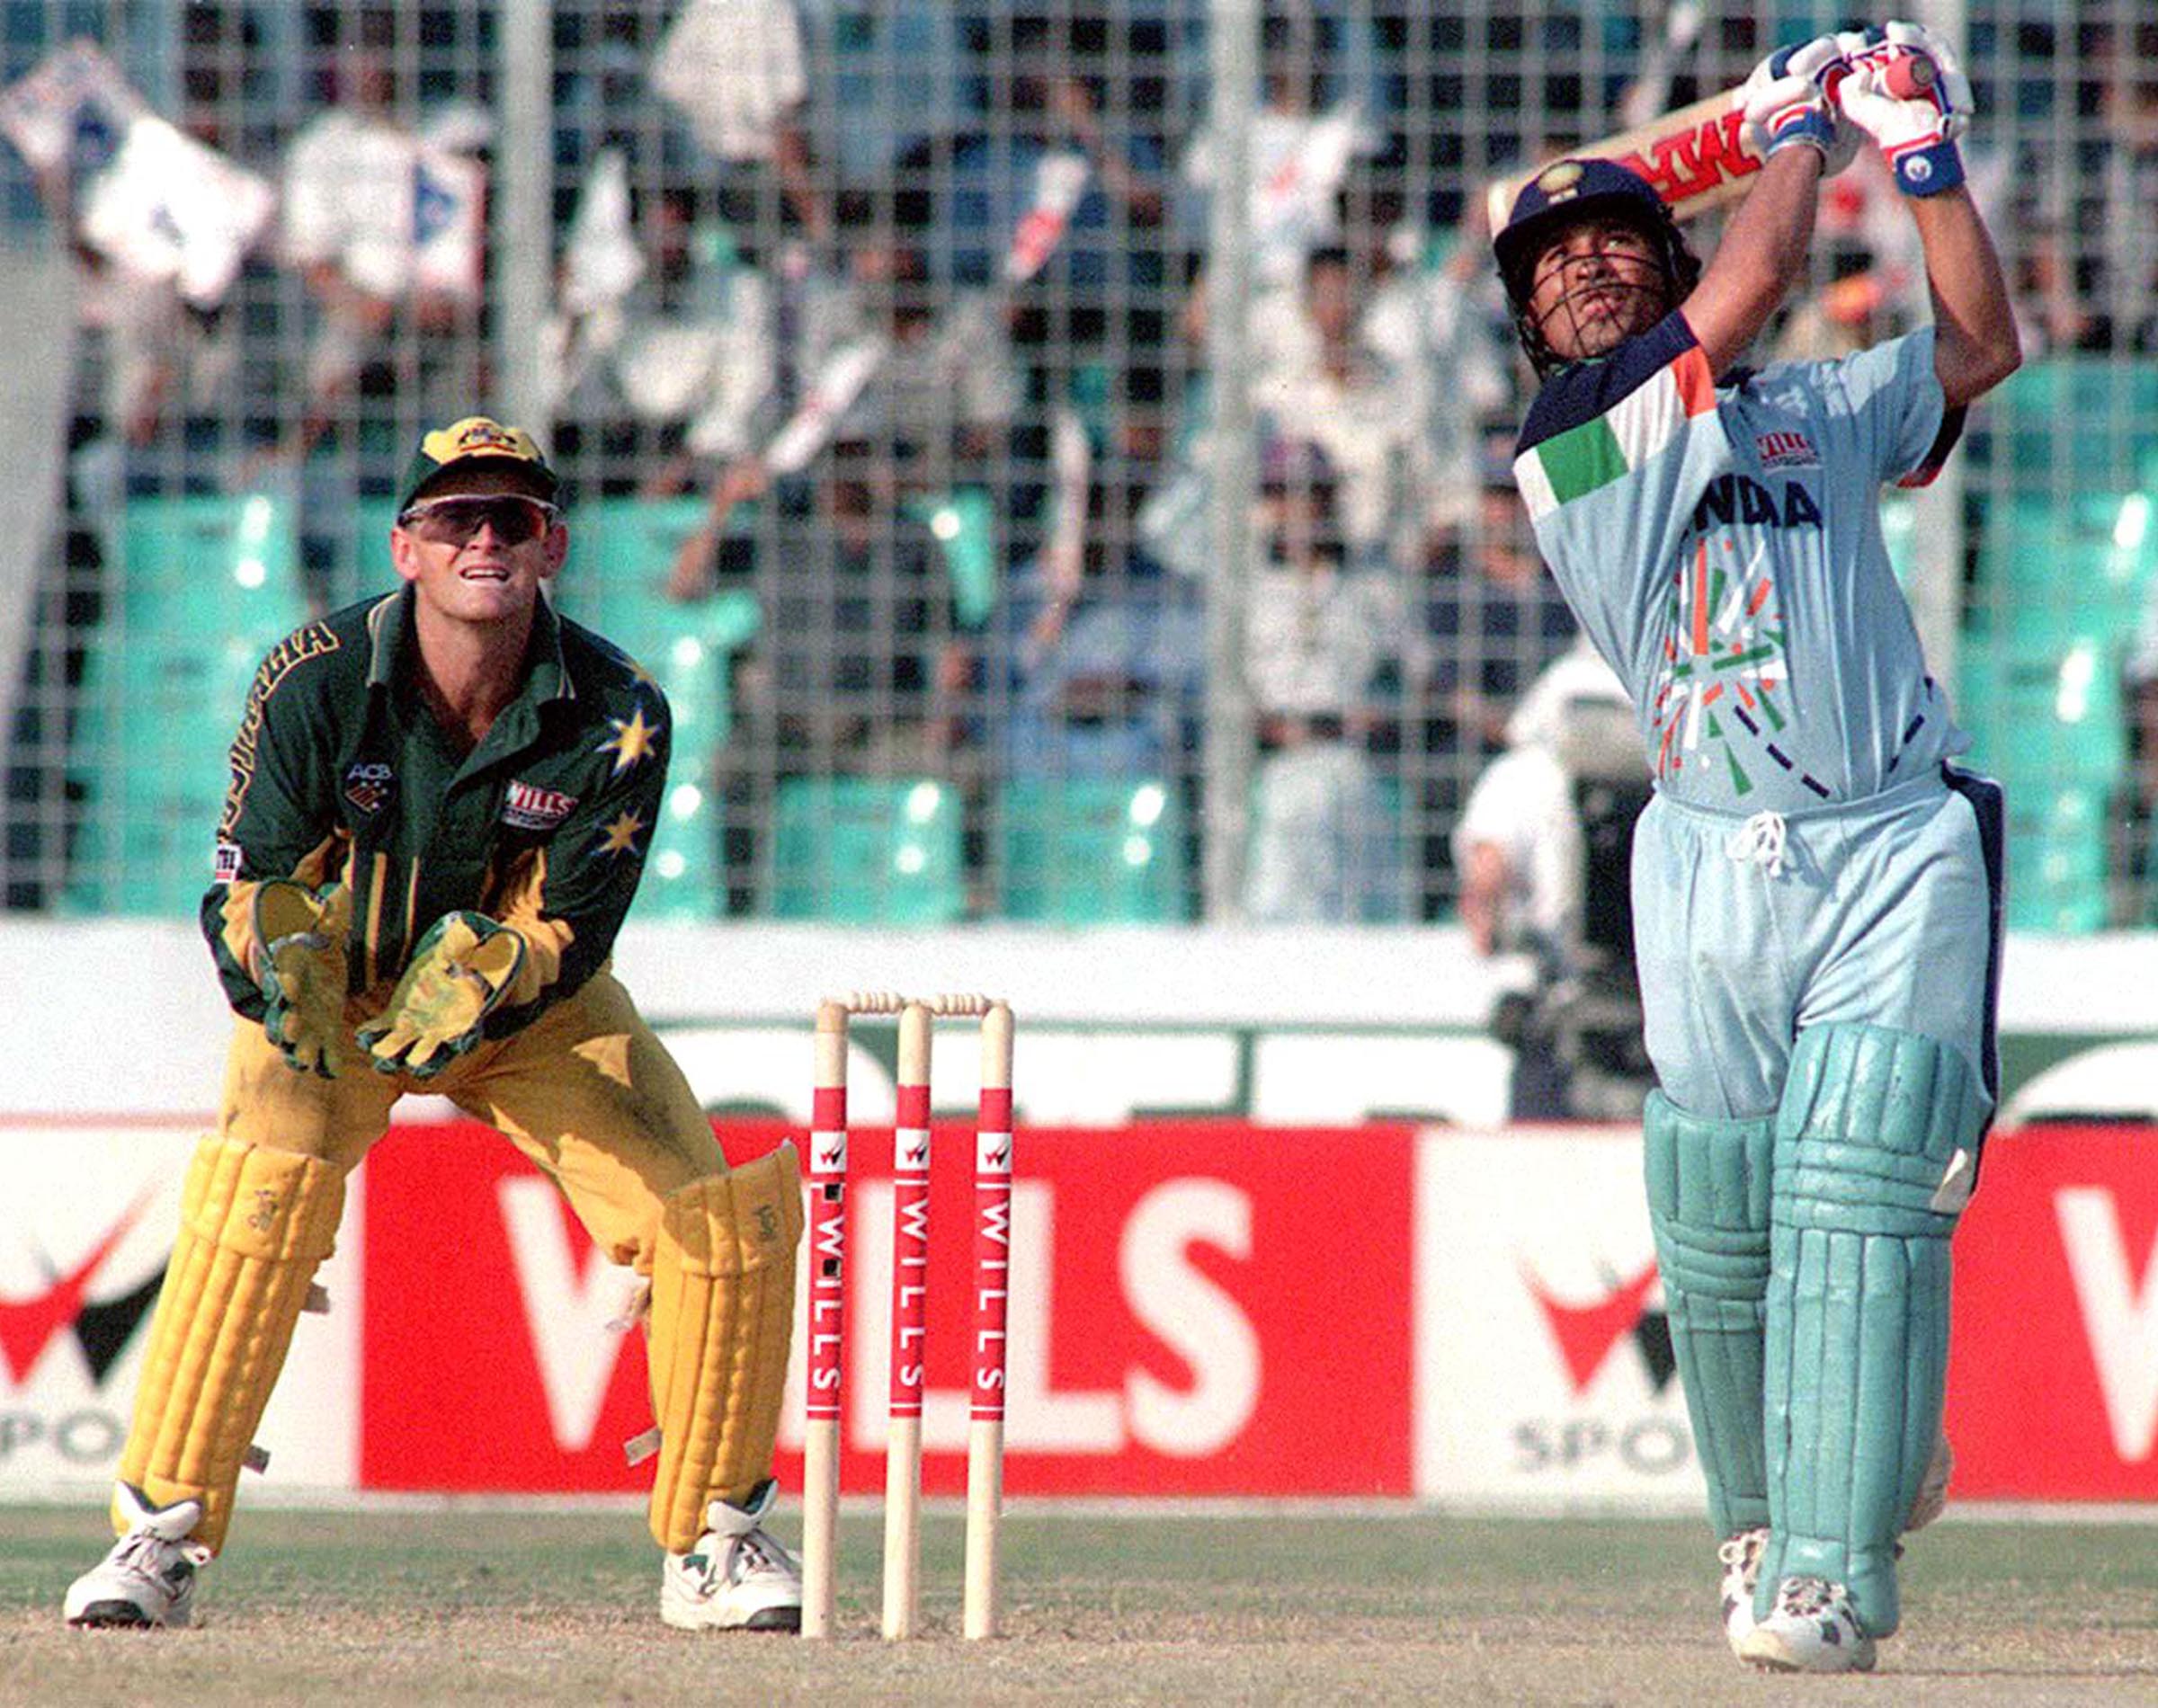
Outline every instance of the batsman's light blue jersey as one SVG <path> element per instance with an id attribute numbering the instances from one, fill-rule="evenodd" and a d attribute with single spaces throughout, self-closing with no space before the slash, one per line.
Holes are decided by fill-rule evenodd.
<path id="1" fill-rule="evenodd" d="M 1676 312 L 1604 360 L 1561 369 L 1537 397 L 1520 436 L 1514 469 L 1544 556 L 1592 642 L 1621 676 L 1636 706 L 1659 789 L 1676 802 L 1740 813 L 1797 813 L 1868 798 L 1911 778 L 1937 773 L 1941 761 L 1968 746 L 1931 679 L 1881 536 L 1877 494 L 1883 483 L 1924 484 L 1949 447 L 1929 328 L 1841 360 L 1786 364 L 1717 384 L 1688 323 Z"/>

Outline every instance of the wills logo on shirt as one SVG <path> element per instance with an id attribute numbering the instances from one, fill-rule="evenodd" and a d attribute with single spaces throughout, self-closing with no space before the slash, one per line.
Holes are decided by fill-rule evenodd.
<path id="1" fill-rule="evenodd" d="M 343 796 L 360 812 L 370 816 L 382 809 L 391 798 L 395 788 L 394 772 L 388 764 L 377 761 L 356 761 L 346 768 Z"/>
<path id="2" fill-rule="evenodd" d="M 1819 453 L 1806 436 L 1801 432 L 1779 430 L 1761 433 L 1756 436 L 1757 453 L 1763 468 L 1806 467 L 1819 467 Z"/>
<path id="3" fill-rule="evenodd" d="M 516 779 L 508 785 L 501 820 L 513 828 L 534 831 L 550 831 L 560 825 L 577 806 L 576 797 Z"/>

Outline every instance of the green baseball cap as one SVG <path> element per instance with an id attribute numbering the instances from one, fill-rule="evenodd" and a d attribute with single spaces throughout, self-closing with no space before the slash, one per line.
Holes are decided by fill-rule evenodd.
<path id="1" fill-rule="evenodd" d="M 529 479 L 533 495 L 551 503 L 557 497 L 558 480 L 533 437 L 522 430 L 504 425 L 484 416 L 471 416 L 424 434 L 414 454 L 401 485 L 397 508 L 402 514 L 443 474 L 453 468 L 485 461 L 516 464 Z"/>

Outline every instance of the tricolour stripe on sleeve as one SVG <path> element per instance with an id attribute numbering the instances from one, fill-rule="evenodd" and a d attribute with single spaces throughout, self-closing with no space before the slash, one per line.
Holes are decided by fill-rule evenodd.
<path id="1" fill-rule="evenodd" d="M 1669 446 L 1690 420 L 1715 408 L 1714 379 L 1706 357 L 1699 346 L 1690 346 L 1601 414 L 1542 440 L 1516 459 L 1516 478 L 1533 519 L 1637 470 Z"/>

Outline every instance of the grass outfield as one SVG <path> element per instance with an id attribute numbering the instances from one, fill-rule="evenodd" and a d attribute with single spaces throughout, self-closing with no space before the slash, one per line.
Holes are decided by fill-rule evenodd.
<path id="1" fill-rule="evenodd" d="M 656 1620 L 657 1561 L 632 1510 L 245 1513 L 234 1548 L 210 1570 L 192 1632 L 70 1632 L 58 1621 L 59 1597 L 103 1543 L 95 1517 L 81 1509 L 0 1508 L 0 1702 L 45 1704 L 484 1702 L 522 1705 L 757 1701 L 1142 1704 L 1353 1700 L 1476 1705 L 1776 1703 L 2158 1704 L 2158 1525 L 2003 1521 L 1957 1513 L 1914 1541 L 1905 1570 L 1906 1634 L 1886 1645 L 1873 1680 L 1776 1679 L 1739 1668 L 1717 1629 L 1714 1554 L 1694 1522 L 1463 1518 L 1407 1509 L 1355 1516 L 1103 1516 L 1021 1506 L 1005 1520 L 1006 1639 L 983 1646 L 957 1641 L 959 1517 L 933 1508 L 925 1524 L 925 1640 L 889 1646 L 875 1639 L 878 1538 L 873 1514 L 850 1519 L 844 1536 L 841 1641 L 673 1632 Z"/>

